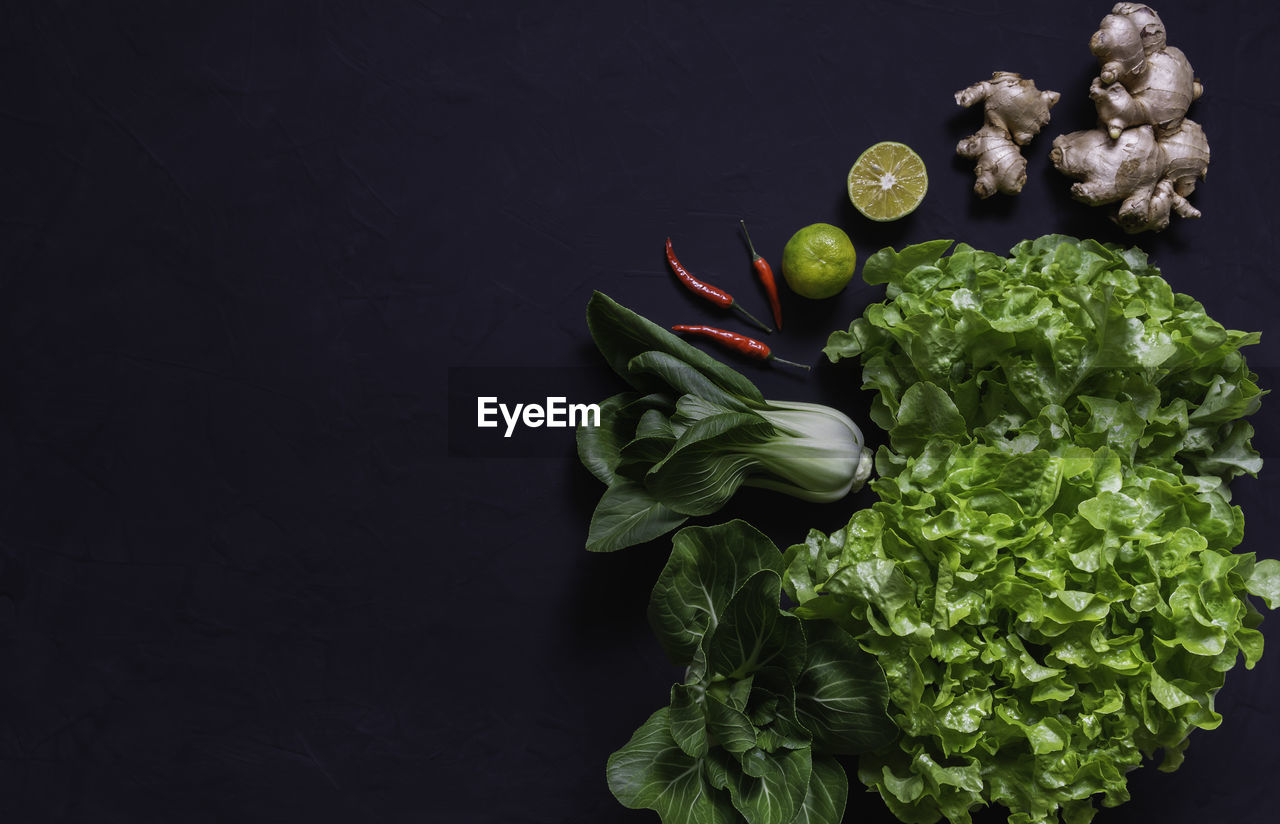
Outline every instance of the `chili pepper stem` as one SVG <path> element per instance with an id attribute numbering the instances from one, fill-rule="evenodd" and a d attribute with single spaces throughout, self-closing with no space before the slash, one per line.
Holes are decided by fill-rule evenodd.
<path id="1" fill-rule="evenodd" d="M 811 370 L 811 365 L 803 364 L 787 360 L 774 356 L 770 356 L 769 360 L 795 367 L 809 371 Z"/>
<path id="2" fill-rule="evenodd" d="M 753 261 L 761 259 L 761 257 L 755 250 L 745 224 L 745 220 L 740 219 L 740 223 L 749 251 L 752 256 Z"/>
<path id="3" fill-rule="evenodd" d="M 739 312 L 750 322 L 767 333 L 772 334 L 774 330 L 757 319 L 748 312 L 739 304 L 736 301 L 730 306 Z"/>

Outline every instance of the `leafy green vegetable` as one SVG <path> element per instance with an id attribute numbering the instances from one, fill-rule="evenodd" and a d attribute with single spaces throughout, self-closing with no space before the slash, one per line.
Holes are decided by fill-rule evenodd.
<path id="1" fill-rule="evenodd" d="M 608 487 L 592 518 L 587 544 L 589 551 L 610 551 L 649 541 L 679 526 L 689 517 L 717 512 L 742 485 L 767 488 L 807 500 L 834 501 L 863 486 L 873 463 L 858 427 L 845 415 L 829 407 L 809 403 L 766 401 L 749 379 L 598 292 L 589 302 L 587 316 L 592 335 L 605 359 L 634 389 L 601 402 L 600 425 L 579 428 L 578 451 L 583 464 Z"/>
<path id="2" fill-rule="evenodd" d="M 864 757 L 860 774 L 904 821 L 967 820 L 970 807 L 996 801 L 1039 822 L 1098 792 L 1109 805 L 1127 799 L 1123 773 L 1160 748 L 1175 765 L 1191 729 L 1218 726 L 1212 698 L 1240 654 L 1251 669 L 1262 650 L 1256 615 L 1244 594 L 1264 590 L 1252 554 L 1231 554 L 1242 535 L 1238 511 L 1167 472 L 1144 466 L 1123 474 L 1115 451 L 1075 447 L 1056 457 L 1041 449 L 1017 455 L 988 445 L 936 439 L 897 476 L 873 483 L 881 500 L 829 537 L 816 533 L 786 554 L 786 587 L 801 617 L 835 617 L 886 668 L 893 718 L 903 732 L 899 750 Z"/>
<path id="3" fill-rule="evenodd" d="M 687 666 L 686 679 L 671 688 L 669 705 L 653 714 L 607 763 L 609 788 L 625 807 L 654 809 L 666 824 L 839 824 L 847 795 L 847 777 L 835 756 L 865 752 L 890 744 L 897 733 L 886 712 L 889 689 L 879 665 L 844 631 L 826 620 L 803 620 L 780 606 L 782 555 L 766 537 L 743 521 L 733 521 L 716 527 L 683 529 L 674 537 L 672 554 L 653 591 L 649 615 L 662 644 L 674 661 Z"/>
<path id="4" fill-rule="evenodd" d="M 845 331 L 833 332 L 824 351 L 831 361 L 861 357 L 864 387 L 876 390 L 871 418 L 890 433 L 892 446 L 899 454 L 917 454 L 935 426 L 947 426 L 944 436 L 959 437 L 961 426 L 982 442 L 1007 450 L 1056 449 L 1063 444 L 1112 447 L 1126 467 L 1141 463 L 1182 470 L 1226 494 L 1226 482 L 1242 474 L 1257 474 L 1261 461 L 1248 442 L 1253 429 L 1243 418 L 1257 410 L 1263 394 L 1239 349 L 1260 340 L 1258 334 L 1228 330 L 1207 316 L 1201 303 L 1173 291 L 1140 251 L 1050 235 L 1016 245 L 1008 259 L 961 244 L 943 258 L 949 241 L 934 241 L 899 251 L 883 250 L 869 258 L 863 273 L 869 283 L 887 283 L 887 301 L 870 305 Z"/>
<path id="5" fill-rule="evenodd" d="M 1280 604 L 1280 563 L 1233 552 L 1243 538 L 1243 514 L 1230 504 L 1229 481 L 1261 467 L 1245 417 L 1257 409 L 1262 394 L 1238 349 L 1259 337 L 1222 328 L 1193 299 L 1174 292 L 1140 252 L 1054 235 L 1019 244 L 1008 259 L 961 245 L 945 258 L 946 240 L 873 255 L 863 271 L 868 282 L 887 284 L 887 297 L 828 341 L 829 358 L 861 357 L 864 386 L 876 390 L 872 418 L 890 433 L 876 457 L 878 502 L 829 536 L 815 531 L 785 554 L 782 580 L 799 618 L 834 620 L 885 668 L 891 713 L 902 734 L 896 744 L 862 756 L 859 775 L 903 822 L 969 822 L 971 809 L 993 803 L 1008 807 L 1012 824 L 1091 821 L 1095 794 L 1108 807 L 1128 799 L 1125 774 L 1159 750 L 1166 770 L 1177 768 L 1192 730 L 1220 724 L 1212 699 L 1239 657 L 1251 669 L 1262 654 L 1261 617 L 1247 595 Z"/>

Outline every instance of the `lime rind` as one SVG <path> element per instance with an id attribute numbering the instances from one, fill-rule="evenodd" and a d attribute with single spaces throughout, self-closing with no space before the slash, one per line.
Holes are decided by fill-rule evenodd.
<path id="1" fill-rule="evenodd" d="M 892 141 L 885 141 L 873 145 L 862 153 L 850 170 L 847 183 L 850 201 L 863 215 L 874 221 L 883 222 L 899 219 L 915 210 L 923 200 L 928 184 L 926 168 L 918 154 L 904 144 Z"/>
<path id="2" fill-rule="evenodd" d="M 831 224 L 815 223 L 798 230 L 784 247 L 781 263 L 783 277 L 792 291 L 802 297 L 819 300 L 834 296 L 845 288 L 856 272 L 857 254 L 851 240 L 843 230 Z"/>

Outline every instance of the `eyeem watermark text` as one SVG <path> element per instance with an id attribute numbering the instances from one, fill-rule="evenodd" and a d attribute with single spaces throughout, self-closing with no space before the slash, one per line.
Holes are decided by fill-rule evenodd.
<path id="1" fill-rule="evenodd" d="M 607 424 L 607 407 L 601 399 L 614 395 L 623 388 L 609 370 L 600 368 L 527 366 L 497 367 L 448 367 L 447 431 L 448 456 L 459 458 L 541 458 L 576 459 L 578 431 Z"/>
<path id="2" fill-rule="evenodd" d="M 596 404 L 569 403 L 565 396 L 550 396 L 545 399 L 545 404 L 531 403 L 517 403 L 511 406 L 500 402 L 497 396 L 479 396 L 477 400 L 477 412 L 476 425 L 480 428 L 499 428 L 499 414 L 505 425 L 504 438 L 510 438 L 519 424 L 529 428 L 575 428 L 581 425 L 600 426 L 600 407 Z"/>

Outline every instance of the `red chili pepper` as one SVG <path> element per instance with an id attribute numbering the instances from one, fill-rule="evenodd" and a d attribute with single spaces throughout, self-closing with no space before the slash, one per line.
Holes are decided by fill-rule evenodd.
<path id="1" fill-rule="evenodd" d="M 777 287 L 773 272 L 767 261 L 755 251 L 744 221 L 740 220 L 744 236 L 751 254 L 753 266 L 768 296 L 776 327 L 778 331 L 782 330 L 781 310 Z"/>
<path id="2" fill-rule="evenodd" d="M 740 334 L 718 328 L 700 325 L 677 325 L 672 327 L 673 331 L 691 334 L 714 340 L 735 351 L 758 360 L 775 361 L 807 370 L 811 369 L 809 365 L 802 364 L 776 357 L 767 345 L 759 341 Z"/>
<path id="3" fill-rule="evenodd" d="M 770 334 L 773 330 L 752 316 L 735 301 L 731 295 L 723 290 L 702 281 L 693 276 L 679 261 L 675 256 L 670 238 L 666 242 L 666 255 L 668 263 L 677 277 L 690 291 L 719 306 L 734 309 L 739 312 L 748 320 L 766 332 Z"/>

